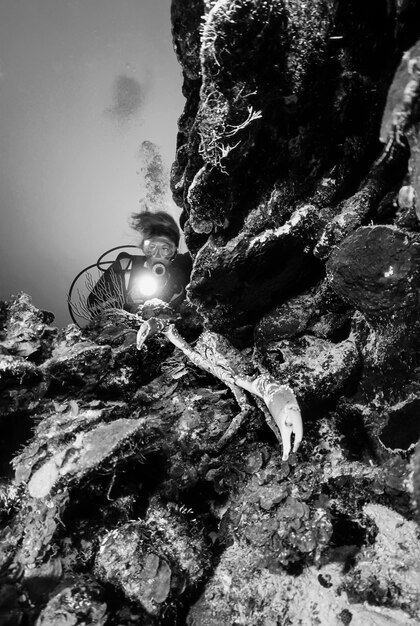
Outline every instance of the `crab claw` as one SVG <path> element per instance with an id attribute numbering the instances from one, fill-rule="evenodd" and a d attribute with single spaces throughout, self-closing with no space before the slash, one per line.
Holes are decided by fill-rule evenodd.
<path id="1" fill-rule="evenodd" d="M 262 398 L 271 414 L 280 432 L 283 449 L 282 459 L 287 460 L 291 450 L 291 439 L 294 434 L 293 452 L 297 451 L 302 440 L 303 434 L 303 426 L 300 409 L 294 393 L 288 386 L 279 384 L 276 380 L 269 375 L 265 374 L 253 379 L 237 377 L 234 381 L 237 385 Z"/>
<path id="2" fill-rule="evenodd" d="M 302 440 L 303 434 L 303 426 L 300 409 L 292 391 L 286 387 L 282 387 L 274 394 L 273 394 L 268 402 L 266 402 L 268 408 L 279 429 L 282 441 L 283 449 L 282 460 L 287 460 L 291 450 L 291 442 L 292 434 L 294 435 L 293 452 L 297 451 Z"/>

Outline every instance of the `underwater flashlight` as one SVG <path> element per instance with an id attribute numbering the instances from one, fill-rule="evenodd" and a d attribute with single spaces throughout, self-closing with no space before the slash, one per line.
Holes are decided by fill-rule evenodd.
<path id="1" fill-rule="evenodd" d="M 166 266 L 162 263 L 158 262 L 154 264 L 153 263 L 152 269 L 153 273 L 157 276 L 161 277 L 165 274 L 166 270 Z"/>
<path id="2" fill-rule="evenodd" d="M 150 296 L 154 295 L 157 291 L 159 286 L 158 280 L 151 274 L 141 276 L 136 279 L 134 288 L 136 292 L 140 295 L 146 296 Z"/>

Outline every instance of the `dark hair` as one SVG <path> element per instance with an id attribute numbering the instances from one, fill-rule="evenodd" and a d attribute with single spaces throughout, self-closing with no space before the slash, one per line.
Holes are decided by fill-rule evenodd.
<path id="1" fill-rule="evenodd" d="M 146 212 L 134 213 L 131 217 L 131 224 L 132 228 L 140 233 L 142 242 L 146 239 L 156 236 L 165 236 L 172 240 L 177 247 L 179 246 L 180 231 L 173 217 L 164 211 L 154 212 L 144 211 Z"/>

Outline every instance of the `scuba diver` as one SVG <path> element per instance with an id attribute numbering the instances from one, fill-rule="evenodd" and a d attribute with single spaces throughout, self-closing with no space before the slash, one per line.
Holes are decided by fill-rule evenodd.
<path id="1" fill-rule="evenodd" d="M 107 309 L 113 306 L 133 313 L 149 299 L 157 298 L 169 304 L 176 309 L 185 299 L 185 288 L 189 281 L 192 266 L 190 254 L 178 254 L 180 231 L 174 219 L 168 213 L 161 211 L 154 213 L 148 211 L 132 214 L 131 227 L 141 235 L 138 246 L 143 254 L 135 255 L 124 252 L 119 254 L 92 289 L 87 299 L 87 305 L 93 317 L 103 309 L 103 299 L 108 301 Z"/>

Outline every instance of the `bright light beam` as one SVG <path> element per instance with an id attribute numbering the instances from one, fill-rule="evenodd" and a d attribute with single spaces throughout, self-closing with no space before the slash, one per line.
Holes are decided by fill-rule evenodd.
<path id="1" fill-rule="evenodd" d="M 154 276 L 150 275 L 145 275 L 138 278 L 135 282 L 134 288 L 137 293 L 146 296 L 152 296 L 157 292 L 158 288 L 158 282 Z"/>

